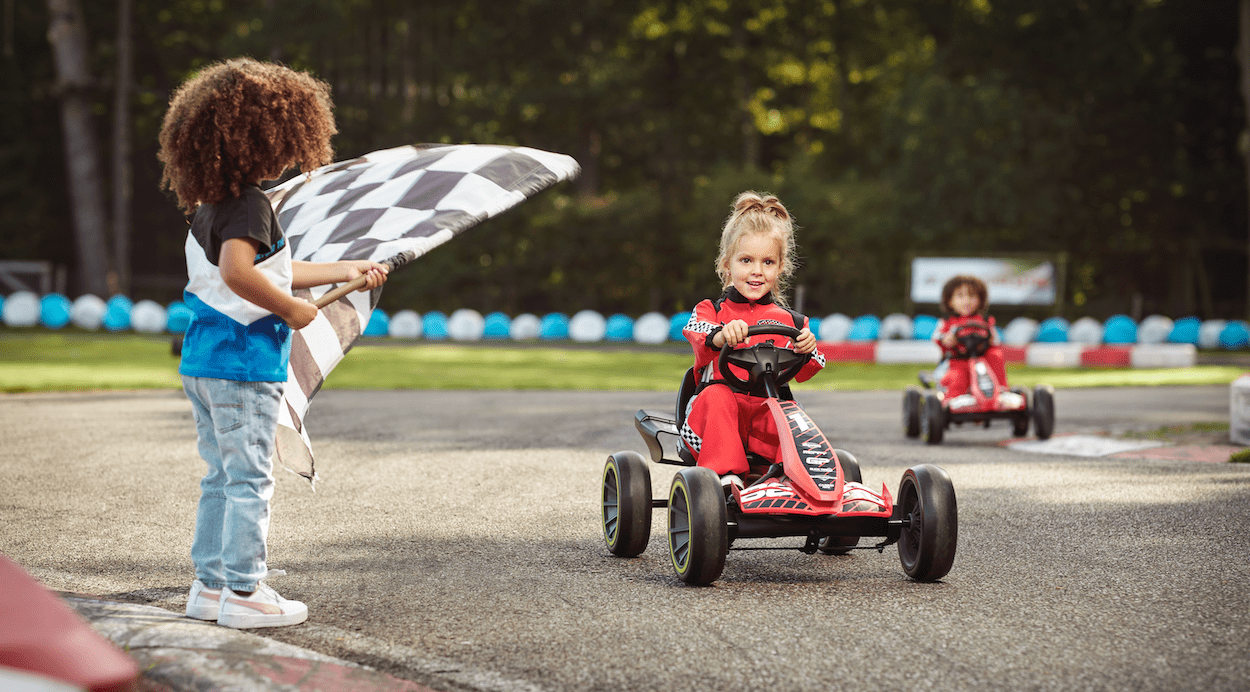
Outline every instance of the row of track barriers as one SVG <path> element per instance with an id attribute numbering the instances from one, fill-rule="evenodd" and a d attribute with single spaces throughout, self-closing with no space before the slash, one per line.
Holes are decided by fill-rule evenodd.
<path id="1" fill-rule="evenodd" d="M 461 341 L 502 340 L 534 340 L 590 342 L 633 342 L 647 344 L 684 341 L 681 331 L 689 318 L 689 311 L 668 315 L 653 311 L 636 318 L 620 313 L 607 316 L 588 308 L 570 316 L 562 313 L 508 315 L 501 312 L 482 313 L 465 307 L 451 313 L 402 310 L 391 313 L 376 309 L 363 334 L 367 337 Z M 1241 350 L 1250 345 L 1250 326 L 1245 321 L 1152 315 L 1137 322 L 1127 315 L 1116 315 L 1102 321 L 1086 316 L 1071 322 L 1057 316 L 1040 321 L 1025 317 L 1016 317 L 998 330 L 1003 344 L 1022 348 L 1034 344 L 1076 344 L 1086 347 L 1161 344 L 1190 344 L 1199 349 Z M 192 317 L 190 309 L 178 301 L 165 306 L 151 300 L 134 301 L 120 294 L 106 300 L 88 294 L 73 300 L 53 292 L 42 296 L 22 291 L 0 298 L 0 313 L 6 326 L 59 329 L 69 325 L 88 330 L 126 331 L 183 334 Z M 930 339 L 939 318 L 929 315 L 890 314 L 882 318 L 872 315 L 850 316 L 838 313 L 810 319 L 811 329 L 823 343 L 862 343 L 886 341 L 921 341 Z"/>

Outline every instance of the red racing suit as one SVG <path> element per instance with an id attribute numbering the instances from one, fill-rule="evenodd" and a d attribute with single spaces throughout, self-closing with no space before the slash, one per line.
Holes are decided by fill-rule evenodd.
<path id="1" fill-rule="evenodd" d="M 976 314 L 967 316 L 957 316 L 944 318 L 937 323 L 932 338 L 943 351 L 943 357 L 952 360 L 941 381 L 947 399 L 967 393 L 971 384 L 969 371 L 966 360 L 955 362 L 962 356 L 956 352 L 958 347 L 948 347 L 941 343 L 941 338 L 948 333 L 953 333 L 960 327 L 969 323 L 982 322 L 986 323 L 992 331 L 995 327 L 995 319 L 991 316 L 983 317 Z M 1000 346 L 992 345 L 986 352 L 983 357 L 987 364 L 1001 383 L 1007 383 L 1003 353 Z"/>
<path id="2" fill-rule="evenodd" d="M 720 351 L 712 345 L 712 339 L 727 322 L 740 318 L 750 326 L 770 324 L 799 328 L 808 327 L 808 318 L 775 304 L 771 293 L 755 303 L 750 302 L 731 286 L 718 300 L 703 300 L 695 308 L 683 332 L 692 345 L 695 357 L 695 371 L 699 375 L 701 389 L 690 401 L 680 433 L 684 443 L 700 466 L 708 467 L 720 475 L 746 473 L 749 469 L 745 452 L 749 451 L 774 460 L 778 453 L 778 433 L 764 397 L 738 393 L 722 382 L 715 364 Z M 794 379 L 805 382 L 825 366 L 825 358 L 818 349 Z M 778 347 L 795 348 L 790 339 L 777 335 L 761 335 L 748 338 L 740 347 L 752 346 L 772 339 Z"/>

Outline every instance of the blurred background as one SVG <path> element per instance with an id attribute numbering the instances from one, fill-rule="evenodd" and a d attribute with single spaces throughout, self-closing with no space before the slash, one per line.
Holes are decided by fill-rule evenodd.
<path id="1" fill-rule="evenodd" d="M 210 61 L 246 55 L 310 71 L 332 84 L 340 133 L 334 141 L 337 160 L 396 145 L 427 142 L 520 144 L 571 154 L 582 164 L 582 175 L 441 247 L 391 278 L 380 308 L 418 311 L 664 313 L 683 311 L 720 290 L 713 266 L 719 229 L 737 192 L 752 188 L 777 193 L 800 223 L 799 304 L 809 315 L 911 312 L 909 285 L 913 257 L 1034 257 L 1053 259 L 1060 273 L 1055 305 L 993 307 L 1001 325 L 1014 316 L 1106 319 L 1114 315 L 1245 319 L 1248 312 L 1246 121 L 1239 48 L 1242 0 L 592 0 L 433 1 L 362 0 L 3 0 L 0 137 L 0 260 L 41 262 L 53 290 L 73 296 L 122 294 L 169 304 L 182 296 L 186 223 L 171 196 L 158 189 L 157 134 L 172 89 Z"/>

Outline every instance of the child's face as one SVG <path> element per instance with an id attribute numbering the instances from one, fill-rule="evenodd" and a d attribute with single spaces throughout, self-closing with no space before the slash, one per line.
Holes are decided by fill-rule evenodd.
<path id="1" fill-rule="evenodd" d="M 980 301 L 976 293 L 967 285 L 957 287 L 953 293 L 950 300 L 950 306 L 952 311 L 959 316 L 969 316 L 976 313 L 980 308 Z"/>
<path id="2" fill-rule="evenodd" d="M 732 284 L 737 291 L 749 300 L 756 301 L 770 293 L 774 288 L 782 267 L 781 262 L 781 245 L 779 239 L 772 236 L 761 234 L 746 234 L 739 239 L 736 249 L 729 259 L 729 272 Z"/>

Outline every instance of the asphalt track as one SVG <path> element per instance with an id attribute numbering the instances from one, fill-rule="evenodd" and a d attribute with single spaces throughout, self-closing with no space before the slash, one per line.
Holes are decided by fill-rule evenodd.
<path id="1" fill-rule="evenodd" d="M 835 442 L 858 456 L 867 485 L 896 487 L 905 468 L 935 462 L 951 473 L 959 503 L 959 552 L 950 575 L 935 585 L 908 581 L 892 548 L 833 557 L 788 550 L 732 551 L 723 577 L 710 588 L 685 587 L 674 578 L 664 550 L 664 513 L 655 512 L 651 545 L 639 559 L 614 559 L 602 544 L 597 496 L 605 455 L 621 449 L 646 450 L 631 423 L 635 409 L 671 407 L 672 394 L 629 392 L 321 392 L 309 420 L 322 478 L 314 494 L 302 478 L 280 472 L 270 537 L 270 565 L 290 572 L 272 585 L 311 607 L 307 625 L 262 632 L 272 639 L 366 665 L 438 690 L 1246 690 L 1250 677 L 1250 466 L 1126 454 L 1092 458 L 1023 452 L 1007 447 L 1008 428 L 952 429 L 937 448 L 901 437 L 900 392 L 800 392 L 799 399 Z M 196 454 L 188 403 L 176 392 L 0 395 L 0 550 L 52 589 L 181 611 L 192 576 L 189 549 L 201 464 Z M 1121 434 L 1173 424 L 1228 421 L 1227 387 L 1061 390 L 1056 394 L 1057 434 Z M 673 468 L 652 465 L 655 492 L 664 493 Z M 793 539 L 761 543 L 797 548 Z"/>

